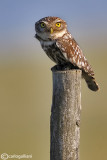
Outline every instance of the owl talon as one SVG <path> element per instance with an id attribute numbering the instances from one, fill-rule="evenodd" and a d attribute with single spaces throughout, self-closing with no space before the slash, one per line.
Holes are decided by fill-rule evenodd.
<path id="1" fill-rule="evenodd" d="M 65 71 L 74 69 L 78 69 L 79 68 L 74 66 L 70 63 L 68 63 L 64 64 L 56 65 L 50 69 L 53 71 Z"/>
<path id="2" fill-rule="evenodd" d="M 61 68 L 63 67 L 60 65 L 56 65 L 50 69 L 53 71 L 58 71 L 63 70 Z"/>

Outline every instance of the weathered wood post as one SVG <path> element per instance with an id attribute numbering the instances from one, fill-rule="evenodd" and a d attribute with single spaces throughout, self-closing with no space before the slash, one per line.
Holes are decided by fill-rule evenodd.
<path id="1" fill-rule="evenodd" d="M 51 146 L 50 153 L 50 160 L 79 160 L 79 153 L 80 133 L 80 120 L 81 100 L 81 70 L 75 69 L 76 70 L 58 71 L 53 71 L 53 99 L 51 113 L 51 120 L 50 124 L 51 128 L 51 141 L 50 148 Z"/>

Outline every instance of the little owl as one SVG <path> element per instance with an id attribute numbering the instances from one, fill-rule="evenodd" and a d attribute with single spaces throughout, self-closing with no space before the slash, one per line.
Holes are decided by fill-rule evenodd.
<path id="1" fill-rule="evenodd" d="M 35 25 L 36 34 L 35 37 L 39 40 L 41 45 L 43 49 L 51 60 L 55 62 L 58 65 L 55 67 L 59 68 L 58 67 L 65 69 L 81 69 L 82 71 L 82 76 L 85 80 L 90 90 L 96 91 L 99 89 L 98 85 L 95 80 L 94 75 L 94 73 L 90 65 L 85 57 L 82 52 L 82 51 L 77 43 L 67 29 L 67 25 L 65 21 L 58 17 L 45 17 L 36 22 Z"/>

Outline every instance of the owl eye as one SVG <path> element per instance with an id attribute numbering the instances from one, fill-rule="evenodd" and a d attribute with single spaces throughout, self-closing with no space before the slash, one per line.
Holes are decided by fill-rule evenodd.
<path id="1" fill-rule="evenodd" d="M 43 22 L 40 24 L 43 29 L 45 27 L 45 23 Z"/>
<path id="2" fill-rule="evenodd" d="M 61 23 L 59 22 L 57 23 L 56 24 L 57 27 L 61 27 Z"/>

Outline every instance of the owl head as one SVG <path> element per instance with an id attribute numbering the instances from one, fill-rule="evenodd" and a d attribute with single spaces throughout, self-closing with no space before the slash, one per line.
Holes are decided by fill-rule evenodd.
<path id="1" fill-rule="evenodd" d="M 40 39 L 45 40 L 53 40 L 63 36 L 67 31 L 67 25 L 65 21 L 58 17 L 46 17 L 41 19 L 35 23 L 35 28 L 36 34 Z"/>

